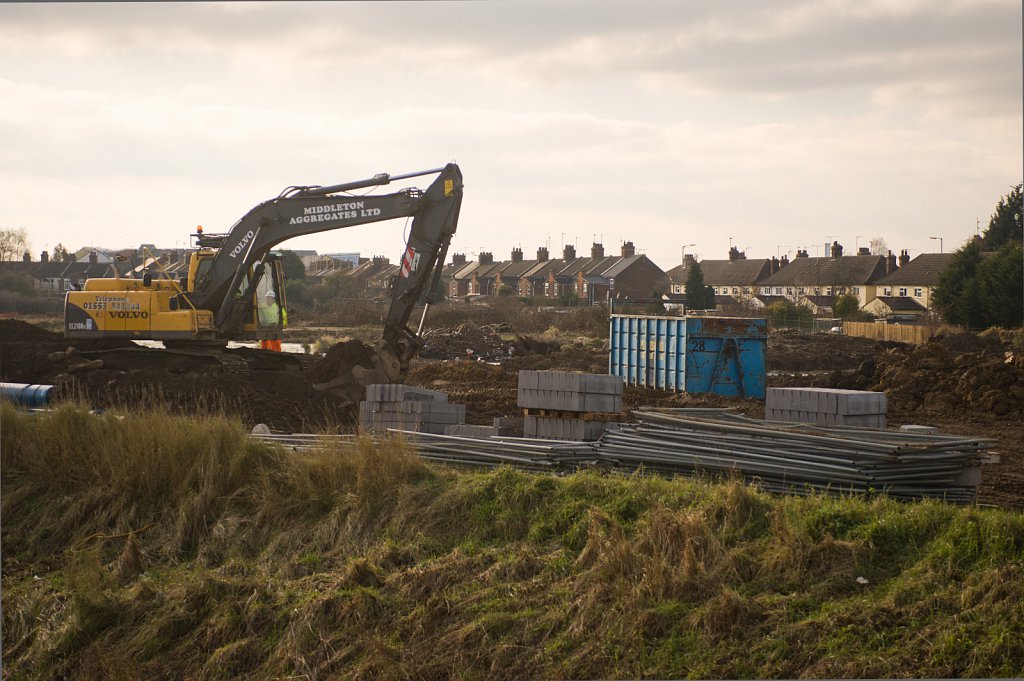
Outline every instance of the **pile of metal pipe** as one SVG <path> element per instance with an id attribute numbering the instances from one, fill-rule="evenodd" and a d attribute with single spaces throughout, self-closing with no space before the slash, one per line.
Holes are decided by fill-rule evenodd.
<path id="1" fill-rule="evenodd" d="M 576 442 L 506 437 L 475 438 L 389 429 L 388 434 L 405 436 L 424 460 L 453 465 L 489 468 L 507 465 L 526 470 L 565 473 L 596 466 L 674 476 L 708 477 L 737 475 L 766 491 L 778 493 L 883 493 L 899 499 L 937 498 L 956 503 L 973 503 L 980 478 L 980 465 L 986 456 L 990 439 L 838 426 L 828 426 L 755 420 L 727 410 L 709 409 L 678 409 L 633 411 L 636 423 L 622 423 L 620 430 L 606 432 L 599 442 Z M 357 436 L 304 434 L 284 435 L 255 434 L 251 437 L 302 452 L 351 441 Z"/>
<path id="2" fill-rule="evenodd" d="M 641 469 L 671 475 L 739 475 L 769 491 L 796 493 L 818 492 L 882 492 L 900 499 L 940 498 L 959 503 L 972 502 L 980 475 L 978 470 L 991 440 L 855 428 L 758 421 L 733 414 L 677 411 L 634 411 L 638 424 L 622 424 L 620 431 L 607 432 L 596 448 L 600 461 L 627 470 Z"/>
<path id="3" fill-rule="evenodd" d="M 598 461 L 592 443 L 571 442 L 505 437 L 478 438 L 433 434 L 389 428 L 388 435 L 402 435 L 412 444 L 420 457 L 426 460 L 455 465 L 491 468 L 507 465 L 528 470 L 556 472 L 570 472 L 579 468 L 593 465 Z M 268 434 L 252 433 L 250 437 L 260 441 L 281 446 L 296 452 L 311 451 L 353 442 L 357 435 L 286 434 Z M 374 440 L 378 442 L 384 438 L 375 435 Z"/>
<path id="4" fill-rule="evenodd" d="M 575 442 L 505 437 L 477 438 L 419 433 L 404 431 L 390 431 L 401 433 L 414 443 L 420 456 L 427 460 L 449 464 L 483 467 L 493 467 L 508 465 L 527 470 L 555 472 L 571 472 L 579 468 L 592 466 L 598 461 L 593 443 Z"/>

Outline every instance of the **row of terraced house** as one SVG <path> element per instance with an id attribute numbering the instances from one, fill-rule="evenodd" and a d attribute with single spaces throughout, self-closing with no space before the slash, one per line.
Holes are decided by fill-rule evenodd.
<path id="1" fill-rule="evenodd" d="M 810 257 L 806 251 L 798 251 L 795 258 L 748 259 L 734 247 L 728 259 L 699 261 L 704 283 L 714 289 L 717 307 L 739 306 L 759 308 L 784 300 L 809 307 L 818 315 L 830 315 L 835 298 L 849 294 L 857 299 L 860 309 L 882 319 L 898 320 L 919 317 L 930 311 L 932 293 L 939 282 L 939 276 L 953 254 L 925 253 L 911 259 L 908 250 L 902 250 L 898 256 L 889 251 L 886 255 L 871 254 L 867 248 L 860 248 L 856 255 L 844 255 L 842 245 L 834 241 L 829 257 Z M 672 284 L 672 293 L 678 296 L 684 292 L 686 279 L 695 260 L 688 255 L 682 264 L 668 271 Z"/>
<path id="2" fill-rule="evenodd" d="M 758 309 L 784 299 L 810 308 L 818 315 L 829 315 L 835 298 L 843 294 L 855 296 L 861 309 L 883 319 L 914 318 L 930 310 L 932 292 L 952 254 L 926 253 L 911 259 L 908 251 L 876 256 L 863 247 L 854 255 L 844 255 L 842 244 L 834 242 L 829 257 L 810 257 L 806 251 L 798 251 L 795 258 L 750 259 L 733 247 L 727 259 L 699 261 L 705 284 L 713 288 L 717 307 L 725 310 L 733 306 Z M 483 252 L 471 262 L 464 253 L 456 253 L 442 271 L 441 289 L 449 299 L 462 300 L 505 293 L 526 297 L 601 303 L 614 299 L 663 299 L 670 303 L 682 303 L 687 279 L 696 260 L 687 255 L 681 264 L 665 272 L 644 254 L 638 254 L 632 241 L 625 241 L 616 255 L 606 255 L 603 244 L 593 243 L 588 256 L 578 256 L 573 245 L 564 246 L 560 259 L 549 257 L 548 247 L 538 248 L 534 259 L 526 259 L 521 248 L 512 249 L 509 260 L 496 261 L 491 253 Z M 37 263 L 26 254 L 22 262 L 2 263 L 2 269 L 23 271 L 33 277 L 40 292 L 57 295 L 78 287 L 89 277 L 140 276 L 144 272 L 176 278 L 186 273 L 188 251 L 148 247 L 115 252 L 98 249 L 81 249 L 73 262 L 52 262 L 44 251 Z M 385 257 L 362 258 L 356 253 L 318 255 L 313 251 L 296 251 L 305 266 L 307 280 L 316 283 L 335 276 L 347 278 L 372 295 L 385 295 L 390 281 L 400 270 Z"/>
<path id="3" fill-rule="evenodd" d="M 465 254 L 455 254 L 451 263 L 445 267 L 442 276 L 449 298 L 460 299 L 475 296 L 497 295 L 505 291 L 524 297 L 539 298 L 572 298 L 593 303 L 619 298 L 641 299 L 658 297 L 670 290 L 670 282 L 667 274 L 644 254 L 637 254 L 633 241 L 622 243 L 619 255 L 606 255 L 602 244 L 593 243 L 589 257 L 578 257 L 572 245 L 564 246 L 561 258 L 550 258 L 547 247 L 538 247 L 535 259 L 525 259 L 521 248 L 512 249 L 510 260 L 495 261 L 492 253 L 482 252 L 477 261 L 467 261 Z"/>

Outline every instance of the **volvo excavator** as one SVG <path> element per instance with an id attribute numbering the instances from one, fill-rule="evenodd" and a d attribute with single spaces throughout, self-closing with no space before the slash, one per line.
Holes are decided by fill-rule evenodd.
<path id="1" fill-rule="evenodd" d="M 190 253 L 187 274 L 179 279 L 146 274 L 140 278 L 93 278 L 86 281 L 81 291 L 68 291 L 65 301 L 65 336 L 72 340 L 114 339 L 163 341 L 169 357 L 213 358 L 226 371 L 244 371 L 250 362 L 298 361 L 302 355 L 245 349 L 242 356 L 224 350 L 228 341 L 248 341 L 280 338 L 284 319 L 261 315 L 259 307 L 267 293 L 273 291 L 282 311 L 286 306 L 283 266 L 273 247 L 290 238 L 398 218 L 413 218 L 399 271 L 391 287 L 390 306 L 370 366 L 354 367 L 352 372 L 314 386 L 350 397 L 359 393 L 351 387 L 381 382 L 401 382 L 422 342 L 420 338 L 428 304 L 416 330 L 407 327 L 415 306 L 436 291 L 450 241 L 455 233 L 463 194 L 463 180 L 459 166 L 449 163 L 446 167 L 397 175 L 379 174 L 369 179 L 326 186 L 293 186 L 251 209 L 224 234 L 209 234 L 198 230 L 193 236 L 197 249 Z M 357 195 L 353 192 L 423 175 L 437 175 L 426 190 L 407 188 L 391 194 Z M 99 348 L 89 353 L 97 358 L 112 350 Z"/>

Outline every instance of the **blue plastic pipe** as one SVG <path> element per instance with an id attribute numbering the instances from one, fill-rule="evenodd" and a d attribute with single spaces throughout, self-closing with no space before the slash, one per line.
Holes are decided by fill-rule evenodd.
<path id="1" fill-rule="evenodd" d="M 51 385 L 45 385 L 14 383 L 0 382 L 0 399 L 11 401 L 19 405 L 29 407 L 39 407 L 46 406 L 49 400 L 49 393 L 55 387 Z"/>

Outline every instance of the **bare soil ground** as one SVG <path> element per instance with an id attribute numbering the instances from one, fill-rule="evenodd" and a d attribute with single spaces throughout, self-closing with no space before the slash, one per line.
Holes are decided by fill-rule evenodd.
<path id="1" fill-rule="evenodd" d="M 1024 357 L 1008 355 L 998 341 L 970 336 L 948 337 L 918 348 L 837 335 L 778 332 L 770 335 L 767 358 L 768 386 L 817 385 L 886 391 L 890 398 L 889 425 L 912 423 L 936 426 L 944 433 L 991 437 L 1001 463 L 986 466 L 978 503 L 1024 509 Z M 185 413 L 219 411 L 238 416 L 247 424 L 265 423 L 278 432 L 350 431 L 356 426 L 353 403 L 313 389 L 312 384 L 329 376 L 340 354 L 358 356 L 356 344 L 329 354 L 309 371 L 240 371 L 216 362 L 205 364 L 171 353 L 99 353 L 95 351 L 127 346 L 127 342 L 69 342 L 60 335 L 14 318 L 0 320 L 0 381 L 57 384 L 63 396 L 83 398 L 96 407 L 135 408 L 158 402 Z M 516 381 L 520 368 L 607 372 L 607 349 L 596 339 L 551 343 L 518 337 L 508 329 L 467 326 L 436 332 L 434 350 L 445 359 L 419 358 L 413 361 L 408 383 L 446 391 L 452 401 L 467 404 L 467 422 L 485 424 L 495 416 L 516 415 Z M 763 415 L 763 402 L 635 388 L 627 388 L 623 399 L 627 410 L 648 406 L 729 406 L 755 418 Z"/>

